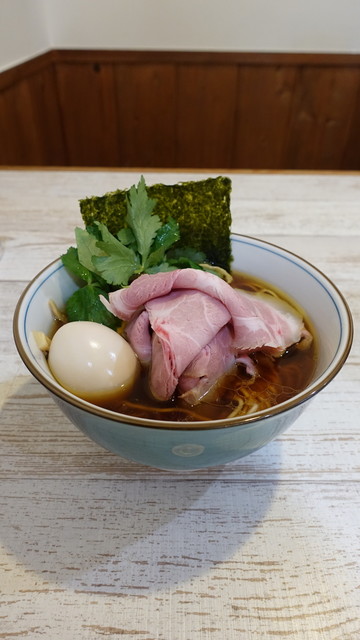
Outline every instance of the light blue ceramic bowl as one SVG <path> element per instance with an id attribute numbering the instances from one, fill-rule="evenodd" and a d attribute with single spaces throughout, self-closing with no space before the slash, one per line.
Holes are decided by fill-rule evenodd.
<path id="1" fill-rule="evenodd" d="M 318 354 L 316 370 L 313 379 L 306 389 L 291 399 L 272 408 L 243 417 L 215 421 L 182 423 L 158 421 L 131 417 L 100 408 L 78 398 L 61 387 L 52 377 L 43 354 L 38 350 L 32 335 L 33 330 L 48 332 L 52 324 L 52 318 L 48 303 L 51 298 L 60 308 L 78 286 L 59 261 L 50 264 L 33 279 L 20 298 L 14 316 L 14 338 L 20 356 L 32 374 L 48 390 L 63 412 L 75 425 L 101 446 L 125 458 L 162 469 L 187 470 L 220 465 L 236 460 L 261 448 L 289 427 L 305 408 L 310 400 L 330 382 L 343 366 L 351 348 L 353 329 L 350 311 L 342 295 L 330 280 L 317 269 L 297 256 L 271 244 L 249 237 L 233 235 L 232 239 L 233 263 L 234 269 L 264 280 L 282 291 L 304 309 L 317 336 Z"/>

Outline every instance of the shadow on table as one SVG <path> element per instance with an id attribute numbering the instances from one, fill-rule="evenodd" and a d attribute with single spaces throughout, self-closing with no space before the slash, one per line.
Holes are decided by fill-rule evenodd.
<path id="1" fill-rule="evenodd" d="M 2 411 L 2 515 L 0 523 L 1 542 L 9 553 L 8 570 L 16 564 L 17 575 L 20 563 L 26 570 L 26 584 L 36 582 L 37 588 L 54 585 L 73 588 L 78 591 L 119 594 L 139 594 L 159 590 L 167 586 L 179 586 L 192 579 L 203 575 L 222 564 L 231 563 L 233 557 L 251 536 L 255 535 L 271 504 L 281 460 L 281 443 L 277 440 L 261 450 L 235 463 L 221 467 L 184 473 L 160 471 L 129 462 L 101 449 L 70 424 L 50 398 L 35 381 L 26 379 L 9 398 Z M 26 407 L 27 425 L 14 425 L 15 416 L 25 415 L 24 409 L 19 412 L 19 403 Z"/>

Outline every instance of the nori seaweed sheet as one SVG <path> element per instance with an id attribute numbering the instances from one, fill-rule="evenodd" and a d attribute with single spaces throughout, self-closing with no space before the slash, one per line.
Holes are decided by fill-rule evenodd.
<path id="1" fill-rule="evenodd" d="M 171 216 L 178 222 L 180 231 L 180 240 L 177 246 L 190 247 L 204 252 L 210 263 L 215 264 L 229 271 L 232 259 L 230 235 L 231 221 L 230 201 L 231 181 L 228 177 L 219 176 L 203 180 L 179 183 L 171 185 L 157 184 L 146 187 L 149 196 L 157 201 L 153 212 L 158 214 L 162 222 L 166 222 Z M 96 220 L 105 224 L 111 232 L 115 233 L 125 226 L 126 210 L 126 196 L 129 190 L 117 190 L 100 196 L 88 197 L 80 200 L 80 209 L 83 221 L 87 227 Z"/>

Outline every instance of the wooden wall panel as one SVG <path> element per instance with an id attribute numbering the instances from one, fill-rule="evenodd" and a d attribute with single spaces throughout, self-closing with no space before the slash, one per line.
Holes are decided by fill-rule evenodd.
<path id="1" fill-rule="evenodd" d="M 120 160 L 117 147 L 118 127 L 114 86 L 113 69 L 112 65 L 95 63 L 75 63 L 71 64 L 59 62 L 57 66 L 57 78 L 59 97 L 68 157 L 70 165 L 85 166 L 117 166 Z"/>
<path id="2" fill-rule="evenodd" d="M 346 68 L 344 69 L 331 69 L 328 80 L 328 97 L 325 121 L 324 120 L 323 134 L 319 146 L 319 150 L 316 164 L 321 165 L 325 169 L 330 169 L 334 166 L 341 167 L 344 155 L 348 142 L 350 123 L 352 114 L 356 108 L 356 101 L 360 86 L 360 74 L 358 69 Z M 358 124 L 360 124 L 359 113 L 358 114 Z M 358 160 L 360 156 L 358 152 Z"/>
<path id="3" fill-rule="evenodd" d="M 235 65 L 196 65 L 179 65 L 178 71 L 176 133 L 176 166 L 200 168 L 204 167 L 215 168 L 232 166 L 232 156 L 236 103 L 236 92 L 237 70 Z"/>
<path id="4" fill-rule="evenodd" d="M 149 64 L 129 65 L 123 64 L 115 65 L 115 80 L 118 128 L 118 137 L 117 142 L 119 157 L 119 161 L 122 166 L 167 167 L 175 166 L 176 153 L 175 144 L 176 104 L 176 70 L 173 64 L 158 64 Z"/>
<path id="5" fill-rule="evenodd" d="M 47 165 L 65 165 L 68 161 L 64 141 L 60 110 L 58 104 L 53 72 L 51 67 L 39 70 L 37 73 L 23 79 L 0 92 L 0 164 Z"/>
<path id="6" fill-rule="evenodd" d="M 360 69 L 356 69 L 355 72 L 357 79 L 356 83 L 357 85 L 357 89 L 356 98 L 353 104 L 352 112 L 348 118 L 347 116 L 347 138 L 340 167 L 343 170 L 360 170 Z"/>
<path id="7" fill-rule="evenodd" d="M 66 50 L 50 52 L 0 74 L 0 164 L 17 165 L 127 166 L 210 168 L 360 170 L 360 55 L 238 53 L 234 52 L 95 51 Z"/>
<path id="8" fill-rule="evenodd" d="M 313 67 L 300 69 L 296 86 L 292 112 L 292 117 L 288 127 L 286 155 L 284 159 L 284 164 L 293 169 L 331 169 L 335 167 L 341 167 L 343 155 L 347 144 L 350 118 L 353 112 L 359 83 L 359 71 L 351 68 L 340 69 L 332 68 Z"/>
<path id="9" fill-rule="evenodd" d="M 245 65 L 239 69 L 237 96 L 237 107 L 233 166 L 244 168 L 263 169 L 281 169 L 284 164 L 284 148 L 286 144 L 288 128 L 297 76 L 296 66 L 255 66 Z"/>

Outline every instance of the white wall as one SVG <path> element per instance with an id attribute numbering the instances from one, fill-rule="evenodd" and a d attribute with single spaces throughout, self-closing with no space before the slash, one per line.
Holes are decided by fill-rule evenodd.
<path id="1" fill-rule="evenodd" d="M 52 48 L 151 49 L 196 50 L 360 53 L 360 0 L 268 0 L 0 0 L 0 71 Z"/>
<path id="2" fill-rule="evenodd" d="M 321 52 L 360 52 L 360 0 L 45 0 L 49 11 L 50 38 L 54 46 L 70 48 L 168 49 L 183 50 L 207 50 Z"/>
<path id="3" fill-rule="evenodd" d="M 49 49 L 49 31 L 46 24 L 46 18 L 43 4 L 44 0 L 0 0 L 0 71 L 13 66 L 44 52 Z"/>

